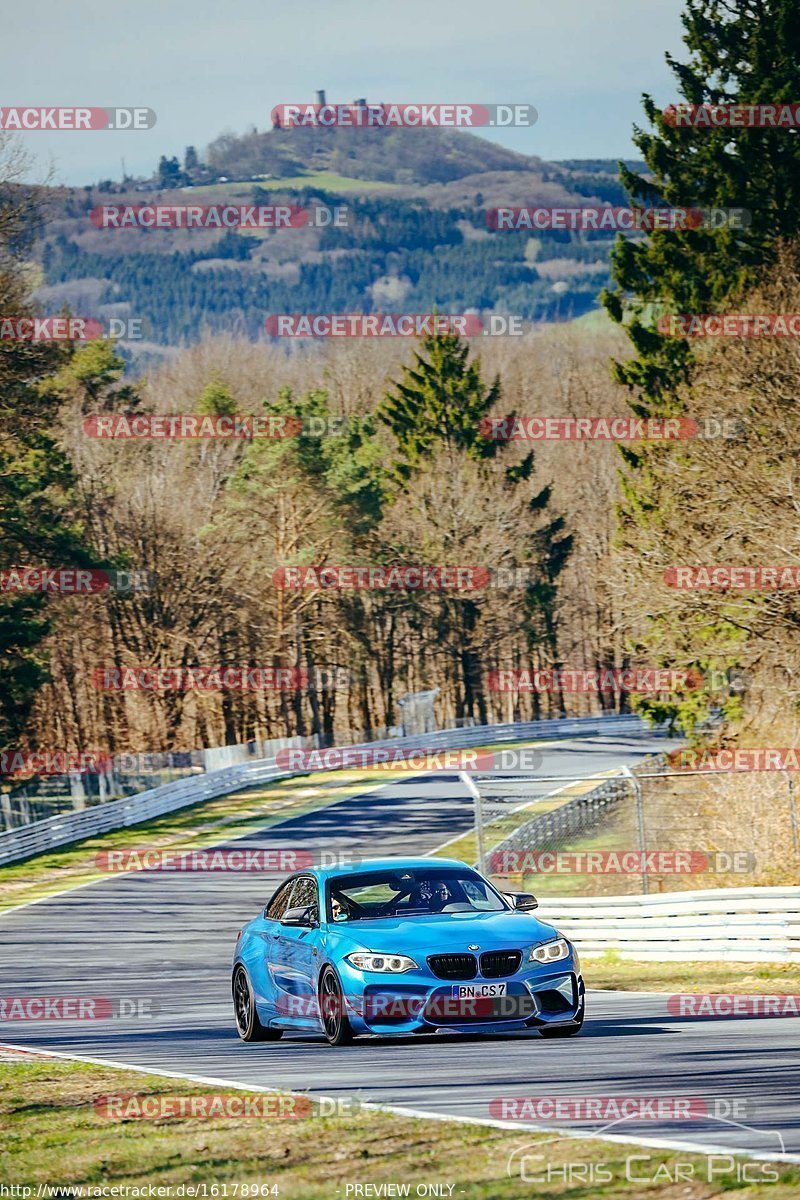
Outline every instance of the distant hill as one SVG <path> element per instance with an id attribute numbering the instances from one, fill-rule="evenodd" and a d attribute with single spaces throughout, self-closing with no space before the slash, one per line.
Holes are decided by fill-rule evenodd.
<path id="1" fill-rule="evenodd" d="M 189 148 L 183 161 L 162 159 L 158 181 L 105 182 L 96 189 L 54 189 L 38 254 L 41 280 L 37 298 L 46 311 L 58 312 L 65 303 L 83 316 L 142 316 L 154 342 L 163 347 L 193 343 L 206 332 L 232 331 L 256 339 L 264 336 L 265 316 L 282 312 L 479 311 L 517 314 L 527 321 L 567 321 L 597 310 L 597 294 L 609 281 L 610 234 L 493 232 L 487 227 L 486 210 L 500 205 L 575 206 L 624 203 L 624 194 L 612 160 L 568 160 L 557 164 L 518 154 L 466 132 L 451 130 L 297 130 L 222 134 L 202 158 Z M 308 207 L 317 203 L 348 206 L 348 227 L 257 231 L 98 229 L 87 219 L 91 208 L 104 202 L 185 204 L 190 201 L 205 204 L 286 202 Z"/>
<path id="2" fill-rule="evenodd" d="M 401 129 L 297 128 L 250 132 L 243 135 L 223 134 L 208 145 L 204 160 L 216 178 L 223 175 L 229 179 L 250 179 L 263 173 L 279 178 L 323 170 L 354 178 L 400 184 L 444 183 L 469 175 L 493 171 L 529 171 L 537 168 L 542 160 L 519 154 L 466 131 L 443 129 Z"/>

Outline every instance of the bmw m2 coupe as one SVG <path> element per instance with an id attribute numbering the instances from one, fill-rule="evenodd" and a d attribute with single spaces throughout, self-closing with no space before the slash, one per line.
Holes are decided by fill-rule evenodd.
<path id="1" fill-rule="evenodd" d="M 261 912 L 238 935 L 233 962 L 232 986 L 236 1027 L 243 1041 L 275 1040 L 288 1030 L 322 1032 L 331 1045 L 343 1045 L 359 1034 L 386 1035 L 448 1031 L 484 1033 L 501 1030 L 537 1029 L 543 1037 L 569 1037 L 579 1032 L 584 1018 L 585 991 L 576 950 L 556 929 L 533 916 L 537 900 L 526 893 L 503 894 L 473 868 L 454 860 L 422 858 L 364 860 L 356 867 L 299 871 L 283 882 Z"/>

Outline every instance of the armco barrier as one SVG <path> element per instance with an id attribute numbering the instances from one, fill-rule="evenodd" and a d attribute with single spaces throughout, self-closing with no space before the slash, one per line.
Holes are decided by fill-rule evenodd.
<path id="1" fill-rule="evenodd" d="M 104 803 L 84 810 L 65 813 L 0 833 L 0 866 L 27 858 L 67 844 L 143 822 L 166 813 L 254 785 L 303 773 L 281 770 L 272 759 L 265 759 L 237 765 L 161 786 L 131 797 Z M 572 718 L 447 730 L 412 738 L 396 738 L 364 744 L 360 748 L 372 750 L 383 747 L 413 750 L 464 748 L 530 739 L 643 733 L 650 731 L 645 721 L 636 715 Z"/>
<path id="2" fill-rule="evenodd" d="M 142 792 L 185 780 L 197 775 L 238 765 L 270 759 L 283 749 L 298 747 L 305 749 L 317 748 L 321 742 L 318 736 L 295 736 L 290 738 L 260 739 L 241 744 L 198 750 L 115 755 L 108 758 L 97 771 L 85 771 L 62 775 L 36 776 L 0 795 L 0 831 L 21 827 L 37 821 L 110 801 L 138 795 Z"/>
<path id="3" fill-rule="evenodd" d="M 624 958 L 645 961 L 666 961 L 723 960 L 745 962 L 770 961 L 800 963 L 800 887 L 760 887 L 671 892 L 657 895 L 633 895 L 571 899 L 541 899 L 537 914 L 576 944 L 580 954 L 591 957 L 613 949 Z"/>

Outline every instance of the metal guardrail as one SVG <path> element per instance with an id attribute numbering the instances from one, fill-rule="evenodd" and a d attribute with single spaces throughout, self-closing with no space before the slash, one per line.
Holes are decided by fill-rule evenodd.
<path id="1" fill-rule="evenodd" d="M 307 773 L 280 769 L 273 758 L 249 762 L 163 785 L 130 797 L 104 803 L 83 810 L 64 813 L 0 833 L 0 866 L 25 859 L 64 845 L 143 822 L 170 812 L 250 786 Z M 571 718 L 443 730 L 417 737 L 392 738 L 363 744 L 353 749 L 372 750 L 383 747 L 413 751 L 465 748 L 530 739 L 641 733 L 650 731 L 646 722 L 637 715 L 613 715 L 606 717 Z"/>
<path id="2" fill-rule="evenodd" d="M 769 961 L 800 963 L 800 887 L 757 887 L 662 893 L 658 895 L 597 896 L 575 899 L 542 899 L 537 914 L 574 942 L 582 955 L 597 955 L 613 949 L 622 957 L 645 961 L 691 961 L 707 959 L 747 962 Z"/>
<path id="3" fill-rule="evenodd" d="M 117 754 L 94 764 L 91 768 L 62 775 L 40 774 L 7 791 L 0 792 L 0 831 L 21 827 L 36 821 L 136 795 L 167 784 L 186 780 L 198 775 L 237 765 L 270 759 L 283 748 L 317 748 L 321 744 L 318 736 L 296 736 L 256 741 L 207 749 L 184 751 Z"/>
<path id="4" fill-rule="evenodd" d="M 178 809 L 221 796 L 231 791 L 269 781 L 287 774 L 276 767 L 274 762 L 264 761 L 193 777 L 161 786 L 139 794 L 78 811 L 64 813 L 14 829 L 0 833 L 0 866 L 36 855 L 67 844 L 140 823 Z"/>

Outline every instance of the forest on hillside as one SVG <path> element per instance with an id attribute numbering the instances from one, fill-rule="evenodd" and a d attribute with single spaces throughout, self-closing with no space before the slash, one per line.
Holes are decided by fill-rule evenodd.
<path id="1" fill-rule="evenodd" d="M 611 231 L 578 233 L 563 228 L 535 234 L 490 228 L 492 205 L 519 203 L 499 182 L 485 196 L 476 177 L 469 199 L 431 203 L 423 191 L 419 198 L 380 194 L 337 194 L 315 185 L 312 176 L 307 186 L 268 191 L 256 183 L 231 195 L 223 186 L 197 196 L 189 190 L 109 194 L 93 189 L 48 195 L 41 238 L 34 251 L 41 273 L 36 298 L 51 310 L 65 303 L 91 317 L 127 315 L 143 320 L 148 342 L 165 348 L 191 344 L 208 334 L 232 333 L 254 340 L 263 338 L 266 315 L 284 312 L 476 311 L 517 315 L 526 322 L 565 321 L 597 309 L 599 291 L 610 282 Z M 264 205 L 291 204 L 313 213 L 320 207 L 345 213 L 342 226 L 265 231 L 220 231 L 97 230 L 88 216 L 101 203 L 153 204 L 228 203 Z M 604 173 L 552 172 L 541 183 L 541 203 L 620 204 L 624 200 L 620 181 Z"/>
<path id="2" fill-rule="evenodd" d="M 746 228 L 655 229 L 614 242 L 609 267 L 593 275 L 591 237 L 547 249 L 592 268 L 582 279 L 587 306 L 605 277 L 605 322 L 537 324 L 520 337 L 465 339 L 447 331 L 410 339 L 352 339 L 287 346 L 247 337 L 266 308 L 347 310 L 356 294 L 380 310 L 376 282 L 403 281 L 402 308 L 499 308 L 550 318 L 537 235 L 471 236 L 480 205 L 470 214 L 375 197 L 365 200 L 358 230 L 327 230 L 290 280 L 246 269 L 257 248 L 237 233 L 198 248 L 98 251 L 74 240 L 71 225 L 97 197 L 62 197 L 61 227 L 43 212 L 52 196 L 20 184 L 25 164 L 11 138 L 0 145 L 0 297 L 3 312 L 33 312 L 32 289 L 104 278 L 118 301 L 137 305 L 174 345 L 164 360 L 132 374 L 115 345 L 0 341 L 0 546 L 3 562 L 136 570 L 152 581 L 148 590 L 77 597 L 4 590 L 0 596 L 0 745 L 53 743 L 111 750 L 183 749 L 279 735 L 317 733 L 329 741 L 397 726 L 399 700 L 408 692 L 437 688 L 439 719 L 486 721 L 634 706 L 690 731 L 716 710 L 736 726 L 784 728 L 794 738 L 800 691 L 800 614 L 796 588 L 677 587 L 678 570 L 698 564 L 796 564 L 799 353 L 797 338 L 676 338 L 662 322 L 672 314 L 800 312 L 800 142 L 780 129 L 728 129 L 697 139 L 644 98 L 649 131 L 635 134 L 645 168 L 622 163 L 620 177 L 630 203 L 742 207 L 753 216 Z M 687 62 L 675 66 L 679 86 L 692 102 L 753 99 L 753 63 L 775 96 L 800 94 L 797 64 L 781 51 L 799 18 L 779 0 L 760 24 L 725 10 L 710 29 L 697 2 L 687 8 Z M 510 416 L 685 418 L 698 433 L 677 441 L 499 440 L 486 436 L 487 418 Z M 98 688 L 97 670 L 205 668 L 222 664 L 296 672 L 297 686 L 256 691 Z M 115 439 L 92 436 L 99 417 L 125 416 L 283 419 L 295 431 L 288 437 Z M 480 568 L 484 582 L 471 588 L 285 587 L 287 567 Z M 621 682 L 600 693 L 496 687 L 502 671 L 620 671 L 634 665 L 687 673 L 669 691 L 635 695 Z"/>

